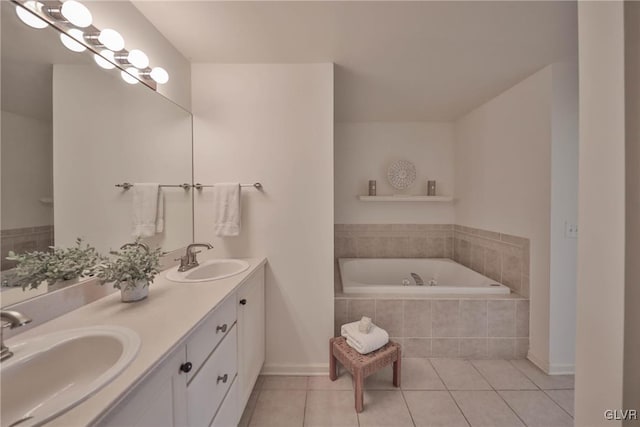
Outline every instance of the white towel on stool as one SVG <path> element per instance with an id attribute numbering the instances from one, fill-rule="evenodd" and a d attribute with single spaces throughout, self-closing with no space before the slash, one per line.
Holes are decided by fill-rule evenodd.
<path id="1" fill-rule="evenodd" d="M 158 183 L 134 183 L 132 190 L 133 230 L 133 237 L 149 237 L 164 231 L 164 197 L 162 192 Z"/>
<path id="2" fill-rule="evenodd" d="M 363 316 L 359 322 L 359 332 L 367 334 L 368 333 L 369 333 L 373 324 L 371 318 L 364 316 Z"/>
<path id="3" fill-rule="evenodd" d="M 354 322 L 342 325 L 341 330 L 341 335 L 346 338 L 347 344 L 349 345 L 361 354 L 366 354 L 381 348 L 389 342 L 389 335 L 385 330 L 373 324 L 371 326 L 369 333 L 363 333 L 359 331 L 359 321 Z"/>
<path id="4" fill-rule="evenodd" d="M 219 183 L 214 185 L 213 190 L 214 216 L 214 230 L 217 236 L 239 236 L 241 228 L 241 188 L 239 183 Z"/>

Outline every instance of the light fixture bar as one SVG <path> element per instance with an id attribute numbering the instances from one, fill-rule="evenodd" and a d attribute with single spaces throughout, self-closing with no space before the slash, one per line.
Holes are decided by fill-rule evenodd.
<path id="1" fill-rule="evenodd" d="M 74 0 L 67 0 L 74 6 L 71 15 L 73 22 L 63 12 L 63 3 L 58 0 L 41 0 L 43 7 L 34 9 L 25 4 L 30 0 L 10 0 L 16 5 L 46 22 L 65 36 L 72 39 L 95 55 L 97 63 L 104 68 L 105 62 L 111 63 L 122 71 L 122 75 L 132 79 L 136 79 L 153 90 L 157 92 L 157 84 L 168 81 L 168 75 L 161 74 L 161 78 L 156 81 L 151 75 L 157 76 L 157 72 L 153 74 L 153 70 L 160 67 L 150 68 L 144 54 L 143 60 L 137 65 L 145 65 L 134 73 L 129 58 L 131 52 L 124 48 L 124 41 L 117 31 L 105 28 L 104 33 L 91 24 L 91 15 L 87 7 Z M 85 35 L 81 38 L 75 37 L 79 29 Z M 111 47 L 114 55 L 109 54 L 104 50 Z M 142 53 L 134 48 L 134 57 L 136 57 L 136 51 Z"/>

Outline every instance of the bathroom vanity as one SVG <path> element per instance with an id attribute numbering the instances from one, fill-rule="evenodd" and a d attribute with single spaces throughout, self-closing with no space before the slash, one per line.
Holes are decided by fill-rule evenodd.
<path id="1" fill-rule="evenodd" d="M 22 340 L 57 331 L 95 325 L 111 325 L 129 328 L 139 335 L 141 342 L 139 352 L 128 367 L 110 383 L 71 409 L 48 422 L 48 426 L 90 425 L 109 426 L 234 426 L 238 423 L 263 364 L 265 356 L 265 295 L 264 284 L 265 258 L 246 259 L 250 267 L 241 273 L 224 279 L 194 283 L 176 283 L 166 279 L 167 271 L 162 272 L 151 286 L 148 299 L 128 305 L 119 301 L 119 293 L 110 295 L 7 340 L 8 347 Z"/>

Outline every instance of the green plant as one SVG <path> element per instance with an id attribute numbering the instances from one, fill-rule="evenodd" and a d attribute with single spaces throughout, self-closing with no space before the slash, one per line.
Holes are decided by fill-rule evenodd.
<path id="1" fill-rule="evenodd" d="M 139 244 L 139 240 L 136 240 L 135 244 L 130 245 L 126 245 L 118 251 L 111 251 L 112 259 L 102 262 L 97 269 L 97 276 L 103 284 L 107 282 L 113 282 L 113 286 L 118 289 L 124 289 L 135 286 L 136 281 L 145 280 L 145 286 L 151 283 L 160 271 L 160 258 L 163 254 L 162 249 L 149 250 L 145 247 Z"/>
<path id="2" fill-rule="evenodd" d="M 24 289 L 28 287 L 35 290 L 43 281 L 50 285 L 61 280 L 69 280 L 84 276 L 91 276 L 96 274 L 96 266 L 105 259 L 90 245 L 82 245 L 83 239 L 77 238 L 75 247 L 64 248 L 50 247 L 52 251 L 46 252 L 37 251 L 20 254 L 10 251 L 7 259 L 18 262 L 16 269 L 17 283 Z"/>

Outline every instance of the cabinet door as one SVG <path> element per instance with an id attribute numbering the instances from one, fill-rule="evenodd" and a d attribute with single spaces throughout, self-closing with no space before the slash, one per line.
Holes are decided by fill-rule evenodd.
<path id="1" fill-rule="evenodd" d="M 242 413 L 265 360 L 265 300 L 264 267 L 260 267 L 239 290 L 237 294 L 238 307 L 238 350 L 239 400 L 240 404 L 238 410 Z"/>
<path id="2" fill-rule="evenodd" d="M 185 347 L 181 346 L 140 384 L 124 397 L 123 401 L 108 413 L 97 425 L 119 427 L 125 426 L 130 427 L 147 427 L 170 426 L 181 427 L 187 424 L 186 390 L 187 386 L 187 378 L 185 373 L 181 372 L 180 368 L 186 357 Z"/>

